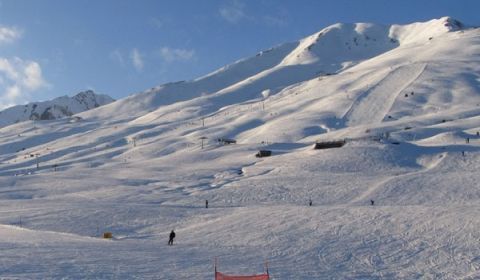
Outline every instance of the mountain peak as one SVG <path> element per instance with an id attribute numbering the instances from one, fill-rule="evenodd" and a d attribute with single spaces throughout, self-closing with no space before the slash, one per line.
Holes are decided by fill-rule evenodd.
<path id="1" fill-rule="evenodd" d="M 298 47 L 293 51 L 282 61 L 282 65 L 300 65 L 316 63 L 320 63 L 324 65 L 335 65 L 330 71 L 337 71 L 341 69 L 338 65 L 347 64 L 352 61 L 359 61 L 379 54 L 397 47 L 402 44 L 419 43 L 424 43 L 432 38 L 446 33 L 460 30 L 464 28 L 464 24 L 454 18 L 446 16 L 438 19 L 434 19 L 426 22 L 419 22 L 403 25 L 393 25 L 389 26 L 385 25 L 369 23 L 337 23 L 329 26 L 316 33 L 305 38 L 299 41 Z"/>
<path id="2" fill-rule="evenodd" d="M 344 65 L 359 61 L 378 55 L 398 46 L 397 42 L 390 39 L 388 26 L 380 25 L 369 23 L 356 23 L 352 24 L 344 23 L 338 23 L 327 27 L 316 33 L 299 41 L 298 47 L 285 58 L 282 63 L 283 66 L 291 65 L 318 64 L 321 69 L 325 72 L 336 72 L 344 68 Z"/>
<path id="3" fill-rule="evenodd" d="M 0 127 L 7 126 L 16 123 L 29 120 L 51 120 L 66 117 L 85 111 L 113 102 L 115 100 L 106 95 L 97 94 L 92 90 L 87 90 L 78 93 L 72 97 L 66 96 L 62 96 L 49 101 L 35 102 L 24 105 L 13 106 L 2 111 L 0 111 Z"/>
<path id="4" fill-rule="evenodd" d="M 448 16 L 444 17 L 443 17 L 439 20 L 442 20 L 445 27 L 446 27 L 451 31 L 457 31 L 462 29 L 466 26 L 461 22 L 460 21 Z"/>
<path id="5" fill-rule="evenodd" d="M 77 96 L 93 96 L 97 94 L 93 91 L 94 90 L 89 89 L 88 90 L 82 91 L 74 95 L 74 97 Z"/>
<path id="6" fill-rule="evenodd" d="M 444 17 L 424 22 L 418 22 L 405 25 L 391 25 L 390 32 L 389 36 L 399 41 L 401 45 L 416 43 L 423 43 L 436 37 L 452 32 L 460 30 L 464 28 L 464 24 L 457 20 L 447 16 Z"/>

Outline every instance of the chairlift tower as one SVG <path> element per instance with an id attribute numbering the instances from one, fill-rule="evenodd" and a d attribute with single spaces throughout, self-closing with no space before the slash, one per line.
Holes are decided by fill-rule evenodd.
<path id="1" fill-rule="evenodd" d="M 204 147 L 204 140 L 208 139 L 206 138 L 208 137 L 203 136 L 201 138 L 200 136 L 201 144 L 201 149 L 205 148 Z"/>
<path id="2" fill-rule="evenodd" d="M 37 153 L 35 154 L 36 164 L 36 169 L 39 169 L 39 160 L 38 156 L 41 154 Z"/>

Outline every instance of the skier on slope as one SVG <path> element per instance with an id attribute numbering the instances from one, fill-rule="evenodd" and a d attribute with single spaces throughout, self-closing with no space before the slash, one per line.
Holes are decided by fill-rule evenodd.
<path id="1" fill-rule="evenodd" d="M 169 236 L 168 246 L 169 245 L 173 245 L 173 241 L 176 235 L 174 231 L 175 230 L 172 230 Z"/>

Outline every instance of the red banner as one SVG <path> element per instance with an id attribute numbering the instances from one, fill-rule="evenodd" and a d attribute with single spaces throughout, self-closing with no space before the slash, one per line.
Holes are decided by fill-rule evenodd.
<path id="1" fill-rule="evenodd" d="M 250 276 L 230 276 L 223 274 L 219 272 L 216 272 L 215 275 L 215 280 L 269 280 L 269 275 L 267 274 L 256 275 Z"/>

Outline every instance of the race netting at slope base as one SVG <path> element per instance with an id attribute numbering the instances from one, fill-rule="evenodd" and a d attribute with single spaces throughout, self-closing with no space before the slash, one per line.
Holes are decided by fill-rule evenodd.
<path id="1" fill-rule="evenodd" d="M 254 275 L 246 276 L 239 276 L 227 275 L 217 271 L 217 259 L 215 259 L 215 280 L 270 280 L 268 268 L 268 264 L 266 262 L 265 265 L 266 273 Z"/>
<path id="2" fill-rule="evenodd" d="M 215 280 L 269 280 L 269 274 L 264 274 L 248 276 L 234 276 L 226 275 L 222 273 L 218 272 L 216 272 L 215 275 Z"/>

